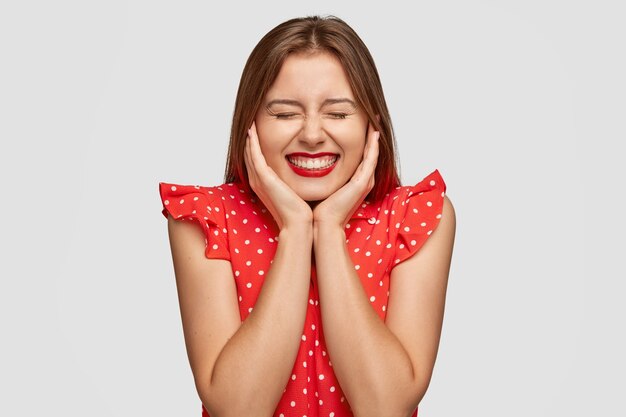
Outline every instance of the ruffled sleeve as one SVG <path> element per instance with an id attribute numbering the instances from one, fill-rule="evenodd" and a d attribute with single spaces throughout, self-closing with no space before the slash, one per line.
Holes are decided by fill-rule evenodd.
<path id="1" fill-rule="evenodd" d="M 204 187 L 159 182 L 159 191 L 163 206 L 162 213 L 167 219 L 169 213 L 175 220 L 188 221 L 193 221 L 199 224 L 205 234 L 205 257 L 212 258 L 230 260 L 230 253 L 228 244 L 225 211 L 221 202 Z"/>
<path id="2" fill-rule="evenodd" d="M 394 219 L 391 223 L 397 233 L 395 243 L 395 252 L 392 267 L 407 259 L 419 250 L 437 227 L 442 216 L 443 202 L 446 190 L 446 185 L 438 170 L 435 170 L 414 186 L 401 187 L 400 193 L 393 206 Z"/>

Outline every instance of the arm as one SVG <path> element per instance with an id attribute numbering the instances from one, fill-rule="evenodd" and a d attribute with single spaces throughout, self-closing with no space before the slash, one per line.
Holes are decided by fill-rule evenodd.
<path id="1" fill-rule="evenodd" d="M 417 406 L 428 388 L 438 347 L 442 324 L 446 289 L 455 231 L 454 209 L 449 199 L 445 197 L 442 218 L 438 227 L 415 255 L 393 269 L 386 322 L 381 321 L 378 315 L 374 312 L 356 273 L 345 244 L 345 235 L 342 229 L 325 224 L 318 225 L 314 231 L 314 244 L 318 277 L 322 317 L 326 341 L 336 375 L 356 416 L 409 416 Z"/>
<path id="2" fill-rule="evenodd" d="M 168 226 L 187 351 L 199 396 L 211 417 L 236 416 L 271 416 L 284 391 L 297 354 L 305 318 L 310 280 L 312 234 L 310 228 L 284 228 L 280 233 L 276 254 L 252 313 L 241 323 L 235 283 L 229 261 L 208 258 L 204 255 L 205 237 L 198 227 L 190 223 L 176 221 L 169 216 Z"/>

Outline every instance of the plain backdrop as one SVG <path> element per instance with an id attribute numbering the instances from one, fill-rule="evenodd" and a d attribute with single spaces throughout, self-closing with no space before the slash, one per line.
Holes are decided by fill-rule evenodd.
<path id="1" fill-rule="evenodd" d="M 284 2 L 114 1 L 3 2 L 0 8 L 0 102 L 2 251 L 1 272 L 0 416 L 200 416 L 201 408 L 186 355 L 166 225 L 158 193 L 158 181 L 195 185 L 221 184 L 237 83 L 247 57 L 262 35 L 286 19 L 312 14 L 332 14 L 341 17 L 360 34 L 376 60 L 397 135 L 403 183 L 412 184 L 439 168 L 457 212 L 457 236 L 451 270 L 442 338 L 431 385 L 420 406 L 420 417 L 625 416 L 624 397 L 626 367 L 624 235 L 624 154 L 626 102 L 625 10 L 623 1 L 503 1 L 375 2 L 353 1 Z"/>

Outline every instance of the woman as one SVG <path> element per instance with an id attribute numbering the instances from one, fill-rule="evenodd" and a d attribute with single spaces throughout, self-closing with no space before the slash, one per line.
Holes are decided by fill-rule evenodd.
<path id="1" fill-rule="evenodd" d="M 159 183 L 168 228 L 188 355 L 205 416 L 414 416 L 430 381 L 439 343 L 455 229 L 455 216 L 442 178 L 437 169 L 414 186 L 400 186 L 395 161 L 393 130 L 378 75 L 371 55 L 357 34 L 343 21 L 333 16 L 292 19 L 279 25 L 264 36 L 252 52 L 243 71 L 235 106 L 224 185 L 212 187 Z"/>

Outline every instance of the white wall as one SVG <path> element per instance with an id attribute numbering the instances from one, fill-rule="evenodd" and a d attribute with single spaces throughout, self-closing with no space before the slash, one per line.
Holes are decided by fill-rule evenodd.
<path id="1" fill-rule="evenodd" d="M 625 140 L 626 84 L 624 5 L 617 1 L 457 1 L 409 3 L 319 1 L 304 7 L 292 2 L 219 3 L 219 8 L 206 2 L 122 1 L 5 2 L 0 8 L 0 101 L 2 251 L 0 291 L 1 326 L 0 361 L 1 415 L 108 416 L 200 416 L 200 408 L 185 350 L 165 220 L 158 195 L 158 181 L 210 185 L 221 183 L 235 93 L 245 60 L 262 35 L 287 18 L 315 13 L 334 14 L 346 20 L 367 43 L 378 65 L 399 142 L 404 183 L 415 183 L 436 168 L 442 173 L 457 212 L 457 232 L 442 339 L 431 385 L 420 407 L 420 417 L 478 416 L 487 417 L 625 415 L 623 376 L 626 372 L 624 244 L 623 152 L 616 149 Z"/>

